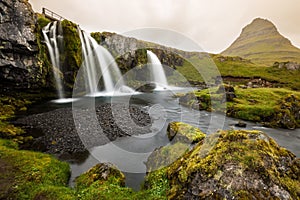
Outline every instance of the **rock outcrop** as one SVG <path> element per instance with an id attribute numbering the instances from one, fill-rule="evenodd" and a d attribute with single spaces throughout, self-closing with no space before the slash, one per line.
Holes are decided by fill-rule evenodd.
<path id="1" fill-rule="evenodd" d="M 281 199 L 285 200 L 294 199 L 298 199 L 300 193 L 299 186 L 300 160 L 293 154 L 287 150 L 281 147 L 272 139 L 262 132 L 258 131 L 232 130 L 228 131 L 221 131 L 210 136 L 196 144 L 190 152 L 185 151 L 187 147 L 178 145 L 178 143 L 155 150 L 149 157 L 147 164 L 147 170 L 159 169 L 148 174 L 148 177 L 162 177 L 166 176 L 163 180 L 169 187 L 167 194 L 167 199 L 271 199 Z M 175 161 L 174 160 L 175 156 L 187 152 Z M 178 153 L 179 148 L 183 150 Z M 173 161 L 173 163 L 167 162 L 165 161 Z M 146 187 L 148 183 L 146 178 Z"/>
<path id="2" fill-rule="evenodd" d="M 0 76 L 0 84 L 2 89 L 12 88 L 17 89 L 28 89 L 38 88 L 45 84 L 44 77 L 46 69 L 43 69 L 39 64 L 38 56 L 39 52 L 36 35 L 36 17 L 30 5 L 27 0 L 2 0 L 0 3 Z"/>
<path id="3" fill-rule="evenodd" d="M 147 64 L 147 56 L 146 49 L 153 51 L 157 56 L 161 62 L 163 64 L 175 69 L 177 65 L 182 67 L 184 59 L 180 56 L 186 53 L 176 49 L 170 48 L 160 45 L 135 39 L 136 38 L 127 37 L 114 33 L 105 32 L 99 33 L 101 32 L 96 32 L 91 34 L 96 40 L 100 44 L 109 50 L 116 59 L 121 71 L 125 72 L 133 68 L 137 70 L 142 70 L 143 65 Z M 143 72 L 147 77 L 147 71 Z M 168 71 L 166 71 L 166 72 L 168 76 Z"/>
<path id="4" fill-rule="evenodd" d="M 273 68 L 274 67 L 280 68 L 278 69 L 284 68 L 288 70 L 293 70 L 291 71 L 299 70 L 300 68 L 300 64 L 296 62 L 276 62 L 273 64 Z"/>

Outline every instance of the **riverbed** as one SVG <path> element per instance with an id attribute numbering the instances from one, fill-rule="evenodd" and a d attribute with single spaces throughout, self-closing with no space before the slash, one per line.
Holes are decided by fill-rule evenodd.
<path id="1" fill-rule="evenodd" d="M 254 129 L 263 131 L 276 140 L 278 144 L 286 148 L 294 153 L 298 158 L 300 155 L 300 129 L 292 130 L 266 128 L 259 124 L 247 122 L 247 128 L 240 128 L 233 126 L 240 120 L 226 117 L 219 113 L 212 113 L 204 111 L 197 111 L 179 105 L 178 98 L 174 98 L 174 94 L 181 91 L 167 90 L 163 91 L 155 91 L 152 93 L 144 93 L 127 96 L 103 97 L 91 97 L 80 100 L 76 103 L 62 104 L 57 104 L 52 102 L 48 102 L 38 105 L 32 107 L 28 112 L 35 116 L 38 112 L 61 111 L 68 109 L 72 109 L 72 114 L 68 113 L 67 117 L 75 121 L 75 127 L 82 143 L 88 151 L 79 153 L 69 157 L 67 156 L 59 158 L 70 163 L 72 172 L 69 185 L 73 186 L 75 178 L 99 162 L 109 162 L 114 164 L 126 175 L 126 185 L 138 191 L 146 173 L 146 168 L 145 163 L 148 157 L 154 149 L 163 146 L 170 144 L 166 134 L 168 124 L 172 121 L 180 121 L 188 123 L 198 127 L 206 134 L 210 134 L 220 129 L 246 129 L 250 130 Z M 96 108 L 104 104 L 111 106 L 111 110 L 115 125 L 125 133 L 120 137 L 110 138 L 105 142 L 99 145 L 89 145 L 88 141 L 99 140 L 99 135 L 94 136 L 86 134 L 81 134 L 83 124 L 87 127 L 93 127 L 93 109 L 85 113 L 88 117 L 78 118 L 76 109 L 79 107 Z M 140 112 L 148 113 L 150 119 L 150 123 L 138 123 L 139 120 L 124 120 L 128 118 L 127 108 L 129 110 L 129 105 L 134 105 L 140 108 Z M 102 130 L 106 130 L 105 124 L 101 124 L 99 128 Z M 130 131 L 134 132 L 139 129 L 139 132 L 135 134 L 125 134 Z M 124 109 L 121 113 L 119 105 L 123 105 Z M 114 127 L 107 132 L 114 132 Z M 106 138 L 100 138 L 102 140 L 106 140 Z M 65 112 L 59 112 L 60 114 Z"/>

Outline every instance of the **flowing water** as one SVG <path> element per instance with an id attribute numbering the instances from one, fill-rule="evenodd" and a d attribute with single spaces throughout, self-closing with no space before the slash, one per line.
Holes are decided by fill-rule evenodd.
<path id="1" fill-rule="evenodd" d="M 84 77 L 86 83 L 86 87 L 89 96 L 105 96 L 120 92 L 129 93 L 134 93 L 134 90 L 126 86 L 125 82 L 123 79 L 122 75 L 118 66 L 110 52 L 100 45 L 86 32 L 79 29 L 79 33 L 82 46 L 83 56 L 83 65 L 85 74 Z M 103 78 L 104 90 L 99 90 L 99 82 L 100 78 Z"/>
<path id="2" fill-rule="evenodd" d="M 116 103 L 127 103 L 138 104 L 148 111 L 152 120 L 151 132 L 146 133 L 142 135 L 119 138 L 117 140 L 102 146 L 95 147 L 89 150 L 90 154 L 84 156 L 84 158 L 79 158 L 70 162 L 72 172 L 70 185 L 75 177 L 86 171 L 91 167 L 100 162 L 109 162 L 115 164 L 119 169 L 125 173 L 126 177 L 126 185 L 138 190 L 144 178 L 146 171 L 145 163 L 147 158 L 154 149 L 163 146 L 170 144 L 166 134 L 167 124 L 172 121 L 182 121 L 198 127 L 204 132 L 209 134 L 220 128 L 225 129 L 238 129 L 232 125 L 236 124 L 239 120 L 222 116 L 219 114 L 215 114 L 204 111 L 196 111 L 179 105 L 178 99 L 173 97 L 174 91 L 158 91 L 153 93 L 136 95 L 128 97 L 124 97 L 96 98 L 96 104 L 100 104 L 104 102 L 110 102 L 112 106 Z M 263 131 L 276 140 L 279 144 L 295 153 L 299 158 L 300 150 L 299 146 L 300 140 L 300 129 L 292 130 L 266 128 L 258 124 L 247 122 L 247 129 L 251 130 L 254 129 Z"/>
<path id="3" fill-rule="evenodd" d="M 63 99 L 64 97 L 64 91 L 60 74 L 61 74 L 60 57 L 60 53 L 62 48 L 62 44 L 63 38 L 62 31 L 58 22 L 54 20 L 53 24 L 52 22 L 50 23 L 42 29 L 42 31 L 47 48 L 49 53 L 52 66 L 53 73 L 55 81 L 57 92 L 59 99 Z"/>
<path id="4" fill-rule="evenodd" d="M 156 55 L 152 52 L 148 50 L 147 49 L 147 53 L 148 63 L 150 66 L 153 82 L 156 83 L 156 90 L 162 90 L 168 88 L 168 82 L 162 65 L 160 61 Z"/>
<path id="5" fill-rule="evenodd" d="M 90 99 L 96 97 L 96 104 L 109 103 L 112 105 L 121 103 L 126 104 L 139 104 L 149 113 L 152 122 L 150 131 L 142 135 L 121 138 L 102 146 L 94 147 L 89 150 L 89 154 L 79 156 L 74 160 L 67 160 L 71 165 L 72 172 L 70 182 L 71 186 L 76 177 L 96 164 L 100 162 L 109 162 L 115 164 L 126 176 L 126 185 L 138 190 L 144 178 L 146 171 L 145 163 L 148 157 L 155 148 L 169 144 L 166 132 L 168 123 L 172 121 L 180 121 L 188 123 L 198 127 L 204 132 L 208 134 L 212 133 L 219 129 L 236 129 L 232 124 L 236 124 L 238 120 L 226 117 L 219 114 L 193 110 L 179 105 L 178 99 L 173 97 L 174 93 L 179 91 L 172 91 L 172 87 L 168 86 L 168 82 L 162 65 L 156 55 L 150 51 L 147 51 L 148 62 L 152 74 L 152 78 L 156 85 L 155 93 L 141 94 L 135 93 L 132 89 L 126 86 L 119 69 L 112 56 L 106 49 L 99 45 L 90 35 L 79 29 L 78 30 L 82 45 L 85 88 Z M 59 40 L 62 40 L 60 33 L 57 33 L 57 23 L 55 22 L 46 26 L 43 30 L 45 41 L 49 51 L 53 67 L 53 71 L 59 98 L 63 102 L 69 102 L 64 100 L 64 93 L 61 81 L 60 73 L 59 52 Z M 289 130 L 265 128 L 258 124 L 247 122 L 247 129 L 253 129 L 262 130 L 272 137 L 281 145 L 292 151 L 299 157 L 300 153 L 299 145 L 300 141 L 300 129 L 294 130 Z M 41 104 L 38 108 L 56 109 L 58 105 L 47 103 L 47 106 Z M 103 76 L 103 90 L 99 89 L 99 80 Z M 70 106 L 70 104 L 66 104 L 61 107 Z M 118 95 L 113 94 L 123 94 L 126 96 Z M 185 92 L 189 89 L 182 89 Z"/>

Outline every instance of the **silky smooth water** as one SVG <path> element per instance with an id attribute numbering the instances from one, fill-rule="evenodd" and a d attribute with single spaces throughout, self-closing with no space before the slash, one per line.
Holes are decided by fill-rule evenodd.
<path id="1" fill-rule="evenodd" d="M 55 81 L 57 92 L 59 99 L 63 99 L 64 97 L 64 91 L 60 74 L 61 73 L 60 68 L 61 68 L 60 63 L 60 48 L 58 47 L 62 46 L 58 44 L 62 43 L 63 38 L 62 33 L 62 32 L 58 31 L 60 30 L 59 25 L 57 21 L 55 21 L 50 23 L 42 29 L 42 32 L 44 37 L 45 43 L 48 49 L 49 54 Z"/>
<path id="2" fill-rule="evenodd" d="M 153 81 L 156 85 L 155 91 L 156 90 L 163 90 L 168 88 L 168 83 L 165 72 L 164 71 L 162 64 L 156 55 L 152 52 L 148 50 L 147 49 L 147 53 L 148 65 L 150 65 L 150 68 L 152 76 Z"/>
<path id="3" fill-rule="evenodd" d="M 128 98 L 130 104 L 137 104 L 142 105 L 144 109 L 148 111 L 152 120 L 151 131 L 142 135 L 120 138 L 112 142 L 105 145 L 92 148 L 89 155 L 77 162 L 73 160 L 71 164 L 72 173 L 70 183 L 72 186 L 74 178 L 99 162 L 109 162 L 114 164 L 126 174 L 126 185 L 138 190 L 144 178 L 146 171 L 145 163 L 147 158 L 154 149 L 163 146 L 170 144 L 166 134 L 167 124 L 172 121 L 182 121 L 198 127 L 204 132 L 210 134 L 215 129 L 213 128 L 222 126 L 222 129 L 242 129 L 231 125 L 236 123 L 240 120 L 226 117 L 224 122 L 224 116 L 204 111 L 196 111 L 179 105 L 178 99 L 173 97 L 174 91 L 158 91 L 154 93 L 136 95 L 130 97 L 96 98 L 96 104 L 100 104 L 104 102 L 117 103 L 128 103 Z M 294 130 L 278 129 L 266 128 L 256 123 L 246 122 L 248 127 L 244 128 L 250 130 L 254 129 L 263 131 L 273 138 L 282 146 L 290 150 L 299 157 L 300 155 L 300 129 Z"/>

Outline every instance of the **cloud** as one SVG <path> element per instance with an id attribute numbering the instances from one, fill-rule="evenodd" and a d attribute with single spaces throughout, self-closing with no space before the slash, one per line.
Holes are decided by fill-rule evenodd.
<path id="1" fill-rule="evenodd" d="M 267 18 L 275 23 L 281 33 L 292 41 L 294 45 L 300 46 L 300 22 L 299 17 L 300 0 L 288 0 L 284 1 L 280 0 L 246 0 L 242 1 L 238 0 L 226 0 L 222 1 L 216 0 L 134 0 L 127 1 L 111 0 L 53 0 L 49 1 L 33 0 L 29 0 L 36 11 L 41 11 L 41 7 L 46 7 L 75 22 L 88 31 L 112 31 L 120 33 L 144 27 L 153 27 L 169 29 L 176 31 L 186 36 L 195 41 L 206 50 L 210 52 L 220 52 L 229 46 L 240 33 L 242 28 L 251 22 L 254 18 L 259 17 Z"/>

